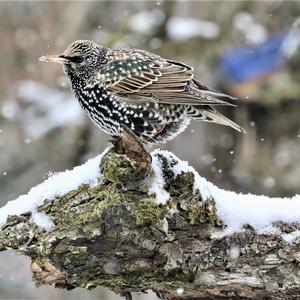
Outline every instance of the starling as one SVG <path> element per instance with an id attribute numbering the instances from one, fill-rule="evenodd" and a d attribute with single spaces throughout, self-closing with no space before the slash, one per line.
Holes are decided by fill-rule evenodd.
<path id="1" fill-rule="evenodd" d="M 40 60 L 46 62 L 54 62 L 62 64 L 63 70 L 70 80 L 72 89 L 81 106 L 96 125 L 102 130 L 112 136 L 118 136 L 122 133 L 124 126 L 130 129 L 142 142 L 154 144 L 168 141 L 186 129 L 191 119 L 217 123 L 231 127 L 243 133 L 244 129 L 215 110 L 216 105 L 233 105 L 227 100 L 235 98 L 216 91 L 194 79 L 193 68 L 182 63 L 170 60 L 140 49 L 112 49 L 99 45 L 92 41 L 86 40 L 79 40 L 70 44 L 68 48 L 60 55 L 41 56 Z"/>

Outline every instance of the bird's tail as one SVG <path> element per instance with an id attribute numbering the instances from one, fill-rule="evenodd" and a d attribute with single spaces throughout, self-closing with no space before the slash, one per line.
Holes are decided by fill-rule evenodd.
<path id="1" fill-rule="evenodd" d="M 192 107 L 195 109 L 192 111 L 188 111 L 188 116 L 193 119 L 198 120 L 209 122 L 211 122 L 223 125 L 228 126 L 242 133 L 246 133 L 246 130 L 234 122 L 227 118 L 216 110 L 210 107 L 201 108 L 197 107 Z"/>

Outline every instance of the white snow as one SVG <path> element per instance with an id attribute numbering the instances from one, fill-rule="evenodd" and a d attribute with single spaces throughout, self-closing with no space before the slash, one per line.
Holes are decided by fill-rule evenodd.
<path id="1" fill-rule="evenodd" d="M 45 229 L 47 231 L 51 231 L 53 228 L 54 230 L 54 224 L 50 218 L 49 216 L 48 216 L 44 213 L 42 213 L 34 211 L 32 214 L 31 220 L 37 225 L 41 228 Z"/>
<path id="2" fill-rule="evenodd" d="M 182 295 L 184 292 L 184 288 L 180 287 L 176 289 L 176 293 L 179 295 Z"/>
<path id="3" fill-rule="evenodd" d="M 163 176 L 163 174 L 161 168 L 161 162 L 158 158 L 157 156 L 152 154 L 152 168 L 154 173 L 154 177 L 151 180 L 151 184 L 148 191 L 149 196 L 154 194 L 156 198 L 156 202 L 159 204 L 164 204 L 168 201 L 169 197 L 169 193 L 168 192 L 164 190 L 164 186 L 165 182 Z"/>
<path id="4" fill-rule="evenodd" d="M 101 154 L 89 160 L 82 165 L 66 171 L 54 174 L 42 183 L 32 188 L 27 194 L 19 196 L 16 200 L 10 201 L 0 209 L 0 227 L 6 222 L 8 215 L 19 215 L 31 211 L 32 213 L 32 220 L 40 227 L 51 230 L 52 226 L 51 220 L 45 216 L 36 212 L 36 208 L 41 205 L 45 199 L 52 200 L 73 190 L 79 187 L 80 185 L 85 184 L 92 186 L 96 185 L 101 174 L 99 166 L 102 158 L 108 150 L 108 148 Z"/>
<path id="5" fill-rule="evenodd" d="M 289 243 L 290 243 L 295 239 L 299 237 L 300 237 L 300 230 L 295 230 L 297 231 L 294 231 L 290 233 L 283 234 L 281 235 L 284 240 Z"/>
<path id="6" fill-rule="evenodd" d="M 230 191 L 226 191 L 218 188 L 209 182 L 208 187 L 212 197 L 216 200 L 216 206 L 218 214 L 228 227 L 227 227 L 226 231 L 228 234 L 242 230 L 243 225 L 247 224 L 251 225 L 254 229 L 258 230 L 262 233 L 265 228 L 266 232 L 270 232 L 269 229 L 273 222 L 282 221 L 287 223 L 300 222 L 300 195 L 297 195 L 291 198 L 272 198 L 264 196 L 260 196 L 251 194 L 240 194 Z"/>
<path id="7" fill-rule="evenodd" d="M 211 198 L 215 200 L 217 213 L 224 223 L 226 227 L 222 235 L 230 234 L 243 231 L 243 226 L 247 224 L 251 225 L 259 234 L 281 234 L 280 230 L 272 225 L 274 222 L 281 221 L 287 223 L 300 223 L 300 194 L 290 198 L 273 198 L 250 194 L 242 194 L 224 190 L 217 187 L 198 174 L 187 162 L 179 160 L 174 154 L 165 150 L 156 150 L 152 152 L 152 166 L 154 174 L 153 178 L 148 182 L 149 186 L 148 194 L 155 194 L 157 204 L 165 204 L 168 200 L 170 195 L 164 188 L 165 183 L 158 154 L 164 156 L 170 163 L 174 160 L 179 162 L 171 168 L 175 176 L 183 172 L 192 172 L 195 178 L 194 187 L 194 192 L 199 190 L 204 201 Z M 37 212 L 36 208 L 43 203 L 45 199 L 52 200 L 56 197 L 63 195 L 70 191 L 75 189 L 82 184 L 86 184 L 93 186 L 97 184 L 100 175 L 99 165 L 108 148 L 103 153 L 88 161 L 84 164 L 73 169 L 53 175 L 42 183 L 31 189 L 28 194 L 21 196 L 15 200 L 8 202 L 5 206 L 0 209 L 0 226 L 4 224 L 9 215 L 19 215 L 29 211 L 32 211 L 32 221 L 41 227 L 47 230 L 51 230 L 53 226 L 51 219 L 45 215 Z M 281 235 L 288 243 L 300 235 L 300 230 L 293 233 Z"/>
<path id="8" fill-rule="evenodd" d="M 261 195 L 245 194 L 224 190 L 219 188 L 199 175 L 194 168 L 190 167 L 187 162 L 179 160 L 174 154 L 165 150 L 155 150 L 152 155 L 161 154 L 170 161 L 174 160 L 178 161 L 178 164 L 171 168 L 176 176 L 182 172 L 191 172 L 195 175 L 194 191 L 199 190 L 204 200 L 212 198 L 215 200 L 216 204 L 217 214 L 227 226 L 223 234 L 230 234 L 243 231 L 243 226 L 247 224 L 251 225 L 256 230 L 260 233 L 279 233 L 277 228 L 272 227 L 273 222 L 281 221 L 287 223 L 300 223 L 300 194 L 290 198 L 273 198 Z"/>
<path id="9" fill-rule="evenodd" d="M 235 245 L 233 245 L 229 250 L 229 257 L 233 260 L 237 259 L 240 255 L 240 247 L 239 247 Z"/>
<path id="10" fill-rule="evenodd" d="M 171 39 L 178 41 L 185 41 L 191 38 L 200 37 L 208 39 L 213 39 L 219 36 L 220 32 L 220 28 L 216 23 L 199 19 L 193 18 L 175 17 L 171 17 L 167 24 L 167 32 Z"/>

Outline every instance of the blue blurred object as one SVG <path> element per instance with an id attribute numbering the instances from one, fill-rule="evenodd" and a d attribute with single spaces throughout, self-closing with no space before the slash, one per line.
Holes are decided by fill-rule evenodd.
<path id="1" fill-rule="evenodd" d="M 237 83 L 242 83 L 269 73 L 277 69 L 284 62 L 284 52 L 282 48 L 284 42 L 290 31 L 283 31 L 272 36 L 263 43 L 254 47 L 245 47 L 233 49 L 232 51 L 223 56 L 221 63 L 221 67 L 226 76 L 231 80 Z"/>

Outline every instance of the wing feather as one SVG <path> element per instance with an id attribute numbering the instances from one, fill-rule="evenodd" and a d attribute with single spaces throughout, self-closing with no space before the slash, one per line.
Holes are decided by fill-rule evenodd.
<path id="1" fill-rule="evenodd" d="M 159 56 L 153 54 L 142 50 L 134 49 L 121 49 L 119 50 L 112 50 L 107 64 L 99 70 L 96 79 L 101 81 L 108 90 L 116 94 L 124 101 L 139 102 L 152 101 L 169 104 L 210 105 L 232 105 L 226 101 L 227 98 L 232 99 L 232 98 L 224 94 L 215 91 L 197 81 L 193 77 L 193 68 L 182 63 L 164 59 Z"/>

